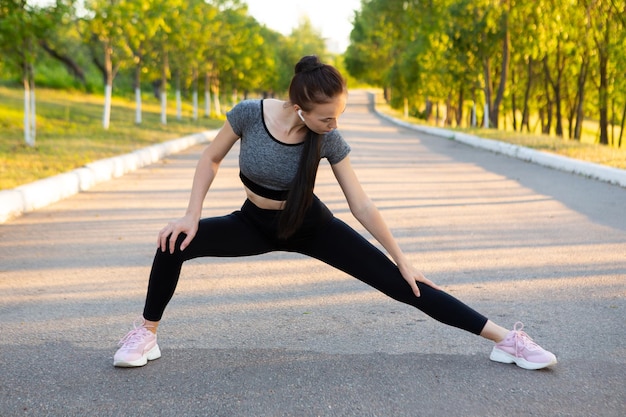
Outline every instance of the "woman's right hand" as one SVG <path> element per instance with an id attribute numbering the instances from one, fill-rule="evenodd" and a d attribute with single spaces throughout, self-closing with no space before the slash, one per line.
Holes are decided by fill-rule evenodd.
<path id="1" fill-rule="evenodd" d="M 186 235 L 180 246 L 181 251 L 186 249 L 197 233 L 203 203 L 210 186 L 217 173 L 220 163 L 239 138 L 234 132 L 229 122 L 227 120 L 215 137 L 202 153 L 195 172 L 189 201 L 185 216 L 169 223 L 159 232 L 157 246 L 163 253 L 169 249 L 170 254 L 174 254 L 176 241 L 182 232 Z"/>
<path id="2" fill-rule="evenodd" d="M 157 245 L 163 253 L 167 250 L 169 242 L 169 250 L 170 254 L 174 253 L 176 241 L 181 233 L 187 235 L 179 247 L 182 252 L 191 242 L 195 236 L 198 228 L 198 219 L 188 214 L 179 219 L 169 223 L 159 232 Z"/>

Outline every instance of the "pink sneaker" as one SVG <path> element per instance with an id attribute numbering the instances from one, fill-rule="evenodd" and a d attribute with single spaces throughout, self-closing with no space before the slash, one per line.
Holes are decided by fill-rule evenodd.
<path id="1" fill-rule="evenodd" d="M 520 321 L 514 324 L 514 329 L 507 334 L 506 338 L 494 346 L 491 353 L 490 360 L 503 363 L 513 363 L 522 368 L 530 370 L 535 370 L 544 368 L 557 363 L 556 355 L 542 348 L 538 345 L 522 330 L 524 326 Z"/>
<path id="2" fill-rule="evenodd" d="M 143 318 L 141 325 L 133 324 L 134 329 L 127 333 L 125 337 L 121 339 L 118 345 L 120 347 L 115 354 L 113 364 L 117 367 L 137 367 L 146 365 L 149 360 L 155 360 L 162 356 L 157 343 L 157 338 L 155 334 L 143 326 Z"/>

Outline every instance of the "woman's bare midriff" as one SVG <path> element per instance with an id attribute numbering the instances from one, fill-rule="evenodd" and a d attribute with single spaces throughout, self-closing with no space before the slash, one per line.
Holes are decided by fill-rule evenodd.
<path id="1" fill-rule="evenodd" d="M 244 186 L 245 192 L 246 190 L 247 197 L 254 205 L 262 209 L 271 210 L 282 210 L 286 201 L 279 201 L 260 196 L 256 194 L 246 187 Z"/>

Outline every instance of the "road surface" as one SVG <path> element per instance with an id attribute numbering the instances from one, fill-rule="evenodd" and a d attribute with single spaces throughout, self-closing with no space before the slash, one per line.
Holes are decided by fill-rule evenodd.
<path id="1" fill-rule="evenodd" d="M 356 280 L 319 262 L 295 254 L 277 253 L 248 258 L 192 260 L 185 265 L 177 292 L 167 310 L 158 335 L 163 357 L 138 369 L 116 369 L 111 365 L 116 344 L 142 310 L 149 269 L 156 246 L 156 233 L 166 222 L 184 213 L 195 164 L 202 147 L 198 146 L 54 204 L 0 225 L 0 416 L 14 416 L 622 416 L 626 415 L 626 189 L 546 168 L 394 126 L 371 113 L 364 93 L 353 93 L 339 128 L 353 148 L 351 159 L 360 178 L 414 265 L 445 289 L 507 328 L 521 320 L 536 341 L 559 356 L 558 366 L 534 372 L 489 361 L 491 342 L 435 322 L 418 311 L 389 299 Z M 240 207 L 244 195 L 238 176 L 236 148 L 224 162 L 205 203 L 204 216 L 225 214 Z M 316 192 L 338 216 L 365 233 L 352 216 L 325 160 L 321 165 Z"/>

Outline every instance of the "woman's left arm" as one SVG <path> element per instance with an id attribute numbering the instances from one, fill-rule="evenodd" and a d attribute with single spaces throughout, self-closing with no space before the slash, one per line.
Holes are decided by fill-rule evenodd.
<path id="1" fill-rule="evenodd" d="M 385 249 L 395 262 L 404 278 L 410 285 L 415 295 L 419 297 L 420 293 L 415 281 L 421 282 L 439 290 L 440 288 L 412 266 L 399 246 L 374 203 L 364 191 L 351 165 L 349 157 L 345 157 L 342 161 L 336 164 L 332 165 L 333 172 L 345 196 L 352 214 Z"/>

